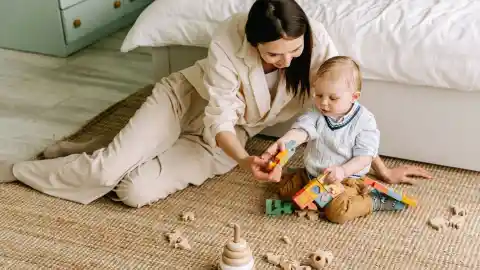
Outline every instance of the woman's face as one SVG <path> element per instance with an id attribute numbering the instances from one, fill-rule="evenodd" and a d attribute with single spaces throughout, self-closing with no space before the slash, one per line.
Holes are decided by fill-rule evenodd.
<path id="1" fill-rule="evenodd" d="M 303 34 L 302 36 L 294 39 L 280 39 L 275 41 L 264 43 L 258 44 L 257 48 L 260 55 L 265 63 L 270 64 L 280 69 L 289 67 L 293 58 L 298 57 L 302 54 L 304 46 L 304 39 Z"/>

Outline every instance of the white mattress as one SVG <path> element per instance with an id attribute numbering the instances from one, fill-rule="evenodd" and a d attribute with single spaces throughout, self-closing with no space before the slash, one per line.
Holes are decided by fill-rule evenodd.
<path id="1" fill-rule="evenodd" d="M 311 18 L 322 22 L 328 30 L 340 53 L 351 56 L 361 64 L 365 79 L 369 79 L 453 89 L 464 91 L 480 91 L 480 42 L 480 0 L 297 0 Z M 129 51 L 138 46 L 152 47 L 170 45 L 181 45 L 206 47 L 216 26 L 235 12 L 247 12 L 253 0 L 195 0 L 156 0 L 144 11 L 128 34 L 122 47 L 122 51 Z"/>
<path id="2" fill-rule="evenodd" d="M 469 91 L 480 91 L 480 85 L 480 8 L 480 0 L 356 0 L 297 0 L 311 17 L 321 21 L 326 27 L 339 50 L 343 54 L 352 56 L 360 62 L 366 78 L 404 83 L 448 88 Z"/>

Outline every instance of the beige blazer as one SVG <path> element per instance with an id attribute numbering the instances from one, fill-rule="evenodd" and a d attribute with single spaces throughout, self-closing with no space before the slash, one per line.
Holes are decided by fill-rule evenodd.
<path id="1" fill-rule="evenodd" d="M 272 102 L 263 68 L 261 58 L 256 49 L 249 44 L 246 38 L 244 30 L 248 14 L 240 13 L 233 16 L 221 24 L 214 34 L 209 49 L 207 58 L 199 61 L 193 66 L 181 71 L 202 97 L 210 101 L 205 109 L 204 128 L 204 139 L 212 147 L 216 146 L 215 135 L 221 131 L 230 131 L 235 133 L 238 128 L 244 129 L 249 136 L 254 136 L 267 126 L 271 126 L 290 119 L 304 110 L 306 105 L 298 99 L 287 93 L 284 75 L 280 77 L 275 97 Z M 313 36 L 313 47 L 311 68 L 313 75 L 325 60 L 338 54 L 336 49 L 329 35 L 321 23 L 310 20 Z"/>

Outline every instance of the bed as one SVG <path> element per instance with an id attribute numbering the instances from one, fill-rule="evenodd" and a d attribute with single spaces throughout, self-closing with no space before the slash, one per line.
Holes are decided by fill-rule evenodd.
<path id="1" fill-rule="evenodd" d="M 382 135 L 380 151 L 382 155 L 471 170 L 480 171 L 480 141 L 477 136 L 480 132 L 480 125 L 477 119 L 480 115 L 480 50 L 476 49 L 480 42 L 480 1 L 466 0 L 453 1 L 413 0 L 297 0 L 310 18 L 323 23 L 334 41 L 340 54 L 349 55 L 359 62 L 363 72 L 364 84 L 361 102 L 375 113 Z M 121 50 L 127 52 L 139 47 L 151 47 L 154 76 L 156 80 L 173 72 L 186 67 L 206 56 L 209 40 L 216 26 L 235 12 L 247 12 L 254 0 L 226 0 L 222 1 L 206 0 L 156 0 L 141 14 L 123 42 Z M 290 122 L 265 129 L 262 134 L 279 136 L 289 127 Z"/>

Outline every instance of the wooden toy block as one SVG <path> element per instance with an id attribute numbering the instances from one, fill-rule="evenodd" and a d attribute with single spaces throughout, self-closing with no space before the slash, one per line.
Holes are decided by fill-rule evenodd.
<path id="1" fill-rule="evenodd" d="M 330 201 L 344 191 L 343 185 L 339 184 L 325 185 L 323 180 L 327 175 L 322 175 L 312 180 L 303 188 L 299 191 L 293 196 L 293 201 L 301 208 L 299 209 L 304 209 L 311 206 L 312 202 L 318 207 L 322 208 L 326 206 Z"/>
<path id="2" fill-rule="evenodd" d="M 364 183 L 371 186 L 376 190 L 379 192 L 384 194 L 398 201 L 408 205 L 411 206 L 415 206 L 417 205 L 417 201 L 413 198 L 401 193 L 390 187 L 388 187 L 380 183 L 369 178 L 364 178 Z"/>
<path id="3" fill-rule="evenodd" d="M 295 141 L 289 141 L 285 146 L 286 149 L 277 154 L 273 160 L 269 162 L 268 166 L 268 170 L 273 170 L 277 165 L 284 166 L 293 155 L 294 155 L 295 151 Z"/>
<path id="4" fill-rule="evenodd" d="M 307 208 L 305 209 L 314 211 L 318 210 L 318 208 L 314 202 L 312 202 L 305 207 Z"/>
<path id="5" fill-rule="evenodd" d="M 266 202 L 266 214 L 268 215 L 275 216 L 279 216 L 283 214 L 291 214 L 294 212 L 294 208 L 292 203 L 290 202 L 285 202 L 280 200 L 272 199 L 267 199 Z"/>

